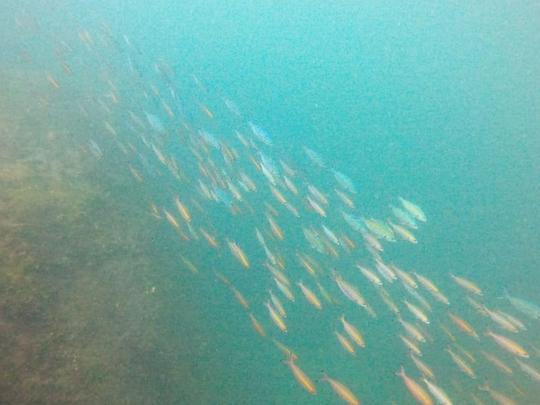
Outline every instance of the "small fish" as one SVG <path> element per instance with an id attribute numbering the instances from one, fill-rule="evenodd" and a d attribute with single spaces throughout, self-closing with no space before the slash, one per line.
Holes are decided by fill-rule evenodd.
<path id="1" fill-rule="evenodd" d="M 409 303 L 407 300 L 403 300 L 405 304 L 409 310 L 415 317 L 421 321 L 426 324 L 430 324 L 429 318 L 427 316 L 422 310 L 413 304 Z"/>
<path id="2" fill-rule="evenodd" d="M 429 378 L 431 379 L 435 379 L 434 373 L 433 372 L 430 367 L 418 358 L 414 353 L 410 353 L 410 356 L 413 361 L 418 369 L 424 376 Z"/>
<path id="3" fill-rule="evenodd" d="M 380 279 L 376 274 L 366 267 L 357 264 L 357 267 L 360 271 L 370 282 L 376 286 L 382 286 L 383 283 Z"/>
<path id="4" fill-rule="evenodd" d="M 249 304 L 247 300 L 241 292 L 237 289 L 234 286 L 230 285 L 231 290 L 233 293 L 238 302 L 246 309 L 249 309 Z"/>
<path id="5" fill-rule="evenodd" d="M 283 231 L 276 221 L 269 215 L 267 215 L 267 219 L 270 225 L 271 230 L 274 235 L 275 236 L 280 240 L 284 240 L 284 235 Z"/>
<path id="6" fill-rule="evenodd" d="M 405 329 L 408 334 L 416 340 L 420 342 L 425 342 L 426 340 L 422 333 L 419 331 L 417 327 L 410 323 L 404 320 L 400 317 L 398 317 L 398 320 L 402 325 Z"/>
<path id="7" fill-rule="evenodd" d="M 481 290 L 476 284 L 469 280 L 462 277 L 457 276 L 452 273 L 450 273 L 450 275 L 455 282 L 460 286 L 468 291 L 477 295 L 482 295 L 482 291 Z"/>
<path id="8" fill-rule="evenodd" d="M 282 317 L 286 317 L 286 312 L 284 307 L 278 297 L 274 295 L 271 289 L 269 291 L 270 299 L 272 302 L 272 303 L 276 309 Z"/>
<path id="9" fill-rule="evenodd" d="M 498 391 L 492 389 L 489 385 L 486 384 L 482 386 L 478 386 L 479 390 L 488 392 L 492 399 L 501 405 L 516 405 L 518 404 L 505 395 L 501 393 Z"/>
<path id="10" fill-rule="evenodd" d="M 452 402 L 449 397 L 443 389 L 431 382 L 425 378 L 423 378 L 423 380 L 427 387 L 429 391 L 435 398 L 438 404 L 443 405 L 452 405 Z"/>
<path id="11" fill-rule="evenodd" d="M 281 342 L 274 338 L 272 338 L 273 343 L 274 343 L 279 350 L 288 358 L 292 359 L 293 361 L 297 359 L 298 357 L 292 350 Z"/>
<path id="12" fill-rule="evenodd" d="M 365 347 L 365 342 L 363 337 L 361 333 L 355 326 L 351 324 L 346 320 L 344 315 L 341 315 L 340 320 L 341 321 L 345 331 L 354 342 L 359 346 L 363 348 Z"/>
<path id="13" fill-rule="evenodd" d="M 282 282 L 279 278 L 275 277 L 274 276 L 274 280 L 276 284 L 279 289 L 285 296 L 289 301 L 294 302 L 295 300 L 294 294 L 293 294 L 288 285 Z"/>
<path id="14" fill-rule="evenodd" d="M 417 205 L 401 197 L 399 197 L 399 199 L 403 207 L 416 219 L 423 222 L 426 222 L 427 220 L 426 216 L 422 209 Z"/>
<path id="15" fill-rule="evenodd" d="M 454 362 L 460 369 L 463 372 L 473 379 L 477 379 L 474 371 L 470 365 L 462 358 L 451 350 L 450 348 L 449 348 L 444 349 L 448 352 Z"/>
<path id="16" fill-rule="evenodd" d="M 410 274 L 403 270 L 392 264 L 391 266 L 395 273 L 402 282 L 408 286 L 412 288 L 417 289 L 418 285 L 414 279 Z"/>
<path id="17" fill-rule="evenodd" d="M 336 336 L 341 345 L 345 350 L 354 355 L 356 351 L 356 350 L 352 344 L 347 338 L 337 331 L 335 331 Z"/>
<path id="18" fill-rule="evenodd" d="M 485 358 L 499 369 L 507 374 L 513 374 L 513 370 L 500 359 L 497 357 L 491 354 L 484 351 L 481 351 Z"/>
<path id="19" fill-rule="evenodd" d="M 58 88 L 56 89 L 60 88 L 59 82 L 50 74 L 48 74 L 47 77 L 47 79 L 52 86 L 53 84 L 53 87 Z"/>
<path id="20" fill-rule="evenodd" d="M 540 306 L 536 304 L 510 295 L 505 288 L 504 293 L 504 297 L 509 300 L 509 302 L 513 305 L 515 309 L 521 312 L 527 316 L 533 319 L 540 319 Z"/>
<path id="21" fill-rule="evenodd" d="M 164 209 L 163 211 L 168 222 L 176 228 L 179 229 L 180 227 L 180 226 L 176 218 L 168 211 Z"/>
<path id="22" fill-rule="evenodd" d="M 324 217 L 327 215 L 324 209 L 316 202 L 308 196 L 307 195 L 306 199 L 310 207 L 317 213 L 321 216 Z"/>
<path id="23" fill-rule="evenodd" d="M 493 311 L 489 310 L 486 306 L 483 306 L 484 311 L 488 316 L 492 320 L 500 327 L 508 331 L 515 333 L 519 332 L 518 327 L 505 316 L 498 311 Z"/>
<path id="24" fill-rule="evenodd" d="M 502 335 L 497 334 L 487 330 L 486 335 L 490 336 L 497 344 L 509 352 L 519 357 L 528 358 L 529 356 L 528 352 L 520 345 L 514 341 Z"/>
<path id="25" fill-rule="evenodd" d="M 301 281 L 297 283 L 301 290 L 304 295 L 310 304 L 311 304 L 317 309 L 322 309 L 322 305 L 320 301 L 314 292 L 304 285 L 302 281 Z"/>
<path id="26" fill-rule="evenodd" d="M 396 234 L 397 234 L 403 239 L 411 243 L 415 244 L 419 243 L 418 242 L 415 236 L 406 228 L 402 226 L 389 221 L 389 223 L 392 228 Z"/>
<path id="27" fill-rule="evenodd" d="M 230 249 L 233 254 L 238 260 L 242 265 L 245 268 L 249 268 L 250 264 L 249 260 L 244 252 L 237 243 L 231 240 L 227 240 Z"/>
<path id="28" fill-rule="evenodd" d="M 175 200 L 176 205 L 179 212 L 182 217 L 186 222 L 190 222 L 191 220 L 191 215 L 188 208 L 182 203 L 178 197 L 176 197 Z"/>
<path id="29" fill-rule="evenodd" d="M 399 335 L 400 338 L 407 348 L 410 350 L 411 354 L 415 354 L 417 356 L 422 356 L 422 353 L 420 349 L 417 344 L 416 344 L 412 341 L 406 337 Z"/>
<path id="30" fill-rule="evenodd" d="M 304 389 L 306 389 L 309 393 L 314 394 L 316 393 L 316 387 L 314 383 L 308 375 L 295 363 L 295 359 L 291 356 L 283 362 L 288 365 L 297 381 L 302 385 Z"/>
<path id="31" fill-rule="evenodd" d="M 346 402 L 350 405 L 360 405 L 360 401 L 356 396 L 347 386 L 340 382 L 332 378 L 325 374 L 324 374 L 321 380 L 328 382 L 336 394 L 340 397 Z"/>
<path id="32" fill-rule="evenodd" d="M 428 291 L 433 292 L 439 292 L 438 288 L 431 280 L 426 277 L 415 272 L 415 275 L 418 280 Z"/>
<path id="33" fill-rule="evenodd" d="M 475 338 L 475 339 L 479 339 L 478 335 L 472 326 L 467 322 L 453 313 L 449 312 L 449 315 L 451 319 L 462 331 Z"/>
<path id="34" fill-rule="evenodd" d="M 281 317 L 272 306 L 268 301 L 264 303 L 267 308 L 271 318 L 278 328 L 283 332 L 287 332 L 287 327 L 284 321 Z"/>
<path id="35" fill-rule="evenodd" d="M 531 378 L 537 382 L 540 382 L 540 371 L 535 368 L 532 366 L 518 359 L 515 359 L 519 366 L 521 370 L 530 376 Z"/>
<path id="36" fill-rule="evenodd" d="M 423 405 L 432 405 L 433 402 L 429 394 L 415 380 L 407 376 L 403 366 L 401 366 L 400 370 L 395 374 L 401 377 L 405 385 L 409 391 L 416 400 Z"/>
<path id="37" fill-rule="evenodd" d="M 377 259 L 375 261 L 375 266 L 377 270 L 382 277 L 386 280 L 391 283 L 395 280 L 397 279 L 397 277 L 394 271 L 386 264 L 381 260 Z"/>
<path id="38" fill-rule="evenodd" d="M 252 313 L 249 313 L 249 317 L 252 323 L 253 327 L 257 333 L 263 337 L 267 336 L 266 335 L 266 333 L 263 327 L 260 323 L 255 317 Z"/>

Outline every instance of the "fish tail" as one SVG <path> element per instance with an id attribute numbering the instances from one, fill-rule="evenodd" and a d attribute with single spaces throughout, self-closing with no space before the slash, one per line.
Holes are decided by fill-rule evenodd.
<path id="1" fill-rule="evenodd" d="M 396 372 L 396 375 L 401 377 L 405 375 L 405 372 L 404 367 L 405 366 L 401 365 L 399 371 Z"/>
<path id="2" fill-rule="evenodd" d="M 329 377 L 325 370 L 321 370 L 320 373 L 321 371 L 321 378 L 320 376 L 319 381 L 329 381 Z"/>
<path id="3" fill-rule="evenodd" d="M 490 388 L 487 382 L 482 385 L 478 386 L 478 389 L 482 391 L 489 391 L 490 389 Z"/>

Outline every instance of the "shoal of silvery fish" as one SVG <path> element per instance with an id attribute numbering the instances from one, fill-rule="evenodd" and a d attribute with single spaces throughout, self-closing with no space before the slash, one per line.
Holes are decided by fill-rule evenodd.
<path id="1" fill-rule="evenodd" d="M 83 148 L 97 159 L 115 158 L 118 149 L 124 154 L 127 170 L 141 186 L 167 177 L 181 186 L 171 187 L 169 201 L 149 201 L 149 213 L 175 231 L 182 242 L 234 260 L 234 266 L 224 266 L 218 271 L 204 267 L 184 252 L 181 266 L 200 278 L 201 273 L 219 279 L 245 314 L 246 321 L 263 340 L 282 352 L 285 366 L 307 394 L 318 395 L 322 383 L 348 404 L 358 404 L 363 393 L 349 388 L 354 382 L 341 378 L 339 369 L 321 376 L 319 371 L 328 369 L 322 363 L 317 370 L 304 369 L 302 356 L 285 342 L 296 329 L 286 315 L 300 305 L 310 305 L 314 314 L 332 307 L 337 314 L 334 324 L 320 326 L 320 333 L 332 335 L 339 348 L 353 356 L 370 349 L 371 343 L 383 337 L 371 334 L 370 326 L 382 315 L 392 317 L 400 332 L 391 338 L 403 345 L 400 369 L 388 370 L 408 391 L 411 397 L 423 404 L 451 404 L 454 392 L 469 403 L 531 403 L 538 399 L 521 387 L 525 378 L 532 386 L 540 384 L 539 349 L 527 328 L 540 320 L 540 306 L 503 291 L 496 307 L 486 305 L 482 287 L 457 271 L 427 275 L 405 268 L 385 256 L 394 244 L 415 244 L 427 217 L 422 208 L 408 197 L 397 196 L 382 218 L 374 218 L 357 204 L 362 200 L 360 184 L 335 168 L 318 152 L 304 145 L 294 158 L 275 147 L 270 133 L 254 118 L 246 118 L 236 103 L 223 95 L 211 106 L 205 101 L 211 93 L 195 75 L 190 75 L 197 99 L 187 106 L 173 69 L 166 61 L 147 62 L 128 36 L 116 35 L 105 25 L 94 33 L 82 29 L 74 39 L 55 43 L 59 64 L 43 75 L 53 91 L 61 91 L 76 73 L 75 53 L 92 59 L 100 48 L 118 51 L 122 58 L 123 77 L 114 81 L 108 73 L 96 75 L 96 97 L 80 100 L 77 109 L 82 118 L 103 116 L 103 122 L 93 122 L 96 134 Z M 436 367 L 424 353 L 426 346 L 436 346 L 452 365 L 439 374 Z M 255 301 L 240 290 L 239 285 L 253 280 L 266 298 Z M 441 280 L 456 283 L 451 295 L 439 287 Z M 463 379 L 475 380 L 474 389 L 463 393 Z M 483 372 L 487 369 L 500 375 L 493 383 Z M 219 120 L 226 116 L 227 129 L 219 129 Z M 227 235 L 218 233 L 225 228 L 231 229 Z M 471 307 L 465 316 L 463 307 Z"/>

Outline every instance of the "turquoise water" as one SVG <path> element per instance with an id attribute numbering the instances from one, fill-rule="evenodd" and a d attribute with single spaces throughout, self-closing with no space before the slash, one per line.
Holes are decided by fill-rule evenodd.
<path id="1" fill-rule="evenodd" d="M 418 326 L 427 341 L 418 344 L 440 387 L 457 403 L 495 403 L 479 386 L 487 385 L 518 403 L 533 404 L 539 391 L 538 378 L 520 369 L 517 359 L 540 371 L 539 320 L 503 299 L 504 290 L 531 303 L 540 303 L 539 244 L 540 115 L 538 7 L 533 4 L 487 3 L 463 4 L 339 2 L 325 5 L 312 2 L 217 2 L 91 3 L 71 2 L 13 2 L 0 13 L 2 84 L 2 185 L 7 194 L 2 204 L 2 329 L 11 338 L 1 346 L 4 369 L 1 398 L 8 403 L 340 403 L 324 377 L 325 373 L 348 386 L 363 403 L 416 403 L 396 373 L 403 364 L 408 375 L 426 388 L 399 335 L 409 336 L 373 286 L 355 267 L 359 261 L 376 273 L 404 320 Z M 389 206 L 401 207 L 399 195 L 417 204 L 428 218 L 411 231 L 419 242 L 413 245 L 397 235 L 391 243 L 378 235 L 385 251 L 373 254 L 364 238 L 371 217 L 381 224 L 399 223 Z M 448 308 L 420 284 L 416 290 L 429 304 L 429 308 L 405 289 L 401 280 L 389 281 L 374 269 L 378 254 L 382 261 L 430 278 L 451 302 Z M 339 345 L 335 330 L 347 336 L 339 319 L 342 314 L 361 331 L 366 343 L 352 355 Z M 294 378 L 275 339 L 297 354 L 296 364 L 312 378 L 318 392 L 311 396 Z M 280 331 L 265 307 L 270 288 L 286 308 L 287 333 Z M 336 283 L 334 270 L 360 292 L 377 316 L 348 299 Z M 530 357 L 519 359 L 484 334 L 490 330 L 520 343 Z M 279 268 L 280 257 L 294 297 L 293 303 L 280 291 L 267 267 Z M 504 311 L 524 322 L 526 330 L 507 331 L 494 310 Z M 474 281 L 483 291 L 479 297 L 454 282 L 449 273 Z M 470 322 L 479 339 L 466 335 L 449 317 L 449 311 Z M 476 378 L 468 377 L 450 358 L 447 347 L 471 365 Z M 303 296 L 298 280 L 310 288 L 323 305 L 319 311 Z M 335 181 L 332 169 L 347 175 L 355 185 L 356 195 Z M 404 299 L 429 316 L 429 325 L 422 324 L 407 308 Z M 248 257 L 248 269 L 233 254 L 228 242 L 236 242 Z M 496 356 L 513 371 L 510 376 L 485 358 L 482 351 Z M 299 264 L 298 252 L 317 264 L 315 276 Z M 356 216 L 364 233 L 350 228 L 341 212 Z M 320 167 L 305 154 L 306 146 L 319 154 L 326 166 Z M 322 249 L 305 239 L 305 229 L 317 233 Z M 249 313 L 265 328 L 264 338 L 254 330 Z M 492 315 L 469 305 L 468 296 L 485 305 Z M 308 189 L 311 184 L 330 200 L 327 205 Z M 260 139 L 248 123 L 259 126 L 270 139 Z M 354 201 L 353 209 L 338 197 L 336 188 Z M 249 301 L 247 310 L 234 296 L 237 290 Z M 256 228 L 263 234 L 270 257 L 256 237 Z M 268 217 L 273 218 L 285 235 L 272 231 Z M 297 186 L 298 196 L 285 182 L 285 176 Z M 216 239 L 218 248 L 205 239 L 205 232 Z M 322 217 L 310 201 L 325 210 Z M 178 209 L 176 198 L 190 211 Z M 282 161 L 296 172 L 289 175 Z"/>

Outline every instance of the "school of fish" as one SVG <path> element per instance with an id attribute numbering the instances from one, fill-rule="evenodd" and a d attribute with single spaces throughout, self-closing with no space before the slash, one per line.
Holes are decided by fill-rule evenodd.
<path id="1" fill-rule="evenodd" d="M 55 43 L 59 62 L 42 75 L 52 94 L 62 91 L 77 73 L 77 53 L 81 59 L 96 57 L 101 47 L 117 51 L 123 60 L 124 77 L 115 82 L 105 73 L 95 76 L 96 96 L 79 100 L 78 110 L 83 120 L 92 117 L 96 135 L 81 147 L 95 159 L 120 159 L 142 195 L 157 183 L 166 185 L 170 196 L 147 200 L 148 212 L 180 245 L 179 269 L 193 273 L 193 280 L 219 280 L 218 287 L 230 292 L 231 301 L 245 318 L 245 333 L 254 330 L 263 344 L 270 345 L 282 354 L 283 366 L 306 396 L 334 395 L 349 404 L 360 404 L 371 383 L 370 376 L 359 375 L 360 385 L 349 377 L 356 361 L 367 361 L 364 354 L 386 346 L 400 366 L 386 372 L 394 385 L 387 387 L 395 403 L 415 401 L 421 404 L 491 404 L 538 403 L 538 397 L 521 387 L 540 384 L 540 340 L 530 330 L 538 330 L 540 307 L 501 288 L 499 301 L 475 282 L 473 269 L 425 270 L 404 267 L 393 258 L 393 246 L 406 245 L 412 255 L 422 242 L 422 229 L 429 217 L 416 201 L 423 197 L 396 196 L 384 209 L 366 210 L 361 179 L 349 177 L 311 145 L 285 152 L 260 120 L 246 116 L 232 99 L 214 93 L 194 74 L 187 78 L 197 99 L 188 108 L 174 69 L 166 61 L 146 61 L 137 47 L 126 35 L 116 35 L 106 23 L 98 30 L 81 29 L 77 36 Z M 318 333 L 333 337 L 335 345 L 325 349 L 349 356 L 350 363 L 328 369 L 324 363 L 313 369 L 305 366 L 306 353 L 299 354 L 287 341 L 299 329 L 290 315 L 296 311 L 316 317 L 325 312 L 332 314 L 333 324 L 320 323 Z M 374 325 L 383 318 L 399 332 L 383 337 Z M 222 264 L 219 269 L 206 267 L 200 256 L 213 256 Z M 250 283 L 256 287 L 264 299 L 251 296 L 240 288 Z M 437 352 L 447 360 L 440 365 L 431 360 L 429 353 Z M 376 359 L 382 353 L 371 353 L 369 359 Z"/>

